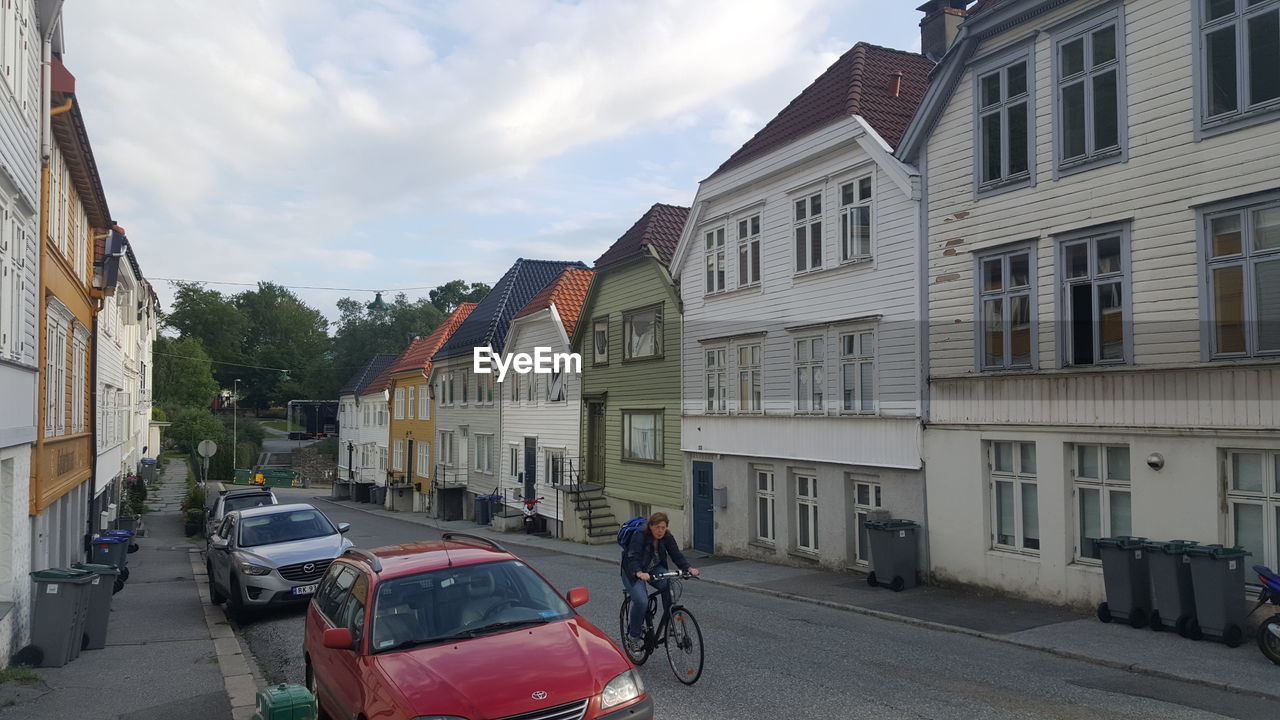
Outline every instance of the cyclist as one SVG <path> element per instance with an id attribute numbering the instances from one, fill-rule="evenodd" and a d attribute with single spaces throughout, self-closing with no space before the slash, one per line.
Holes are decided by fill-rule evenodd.
<path id="1" fill-rule="evenodd" d="M 651 515 L 642 531 L 633 533 L 622 555 L 621 571 L 624 588 L 631 596 L 631 603 L 627 642 L 635 649 L 643 648 L 644 640 L 641 636 L 648 599 L 645 584 L 649 583 L 661 591 L 664 612 L 668 611 L 672 603 L 668 580 L 652 580 L 650 573 L 658 569 L 668 570 L 667 561 L 669 557 L 681 570 L 697 577 L 698 571 L 691 567 L 668 528 L 669 522 L 668 516 L 661 511 Z"/>

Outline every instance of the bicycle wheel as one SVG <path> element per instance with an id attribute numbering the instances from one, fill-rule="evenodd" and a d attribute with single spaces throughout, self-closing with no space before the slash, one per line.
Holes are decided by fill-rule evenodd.
<path id="1" fill-rule="evenodd" d="M 692 686 L 700 677 L 703 669 L 704 659 L 702 636 L 697 622 L 692 613 L 685 608 L 677 606 L 672 609 L 665 642 L 668 659 L 673 672 L 682 683 Z"/>
<path id="2" fill-rule="evenodd" d="M 632 663 L 638 666 L 644 664 L 652 651 L 647 642 L 639 652 L 630 647 L 628 640 L 629 616 L 632 602 L 629 595 L 624 595 L 624 599 L 620 609 L 619 620 L 619 643 L 625 653 Z"/>

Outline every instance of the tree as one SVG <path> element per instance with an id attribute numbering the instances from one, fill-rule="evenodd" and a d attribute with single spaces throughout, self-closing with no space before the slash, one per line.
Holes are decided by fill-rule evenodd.
<path id="1" fill-rule="evenodd" d="M 478 302 L 486 296 L 492 288 L 486 284 L 474 282 L 469 285 L 461 279 L 450 281 L 433 289 L 429 293 L 430 302 L 444 315 L 450 313 L 464 302 Z"/>
<path id="2" fill-rule="evenodd" d="M 214 378 L 210 359 L 199 339 L 195 337 L 170 338 L 158 335 L 153 346 L 153 368 L 154 400 L 157 405 L 174 405 L 187 408 L 207 407 L 218 392 L 220 386 Z"/>
<path id="3" fill-rule="evenodd" d="M 235 365 L 244 362 L 243 352 L 250 321 L 236 306 L 232 299 L 217 291 L 206 289 L 203 284 L 179 282 L 172 311 L 165 316 L 166 323 L 184 338 L 195 338 L 201 342 L 210 360 L 214 361 L 213 375 L 221 387 L 230 388 L 239 371 Z"/>
<path id="4" fill-rule="evenodd" d="M 400 354 L 414 338 L 427 335 L 441 323 L 444 316 L 433 304 L 422 298 L 412 302 L 401 292 L 383 310 L 369 310 L 365 304 L 349 298 L 339 300 L 337 305 L 341 316 L 336 324 L 333 345 L 333 364 L 336 370 L 338 384 L 343 382 L 374 354 L 381 353 Z"/>
<path id="5" fill-rule="evenodd" d="M 331 341 L 328 335 L 328 322 L 322 313 L 308 306 L 283 286 L 268 282 L 260 282 L 257 289 L 240 293 L 233 297 L 235 306 L 249 322 L 243 345 L 244 366 L 236 369 L 243 403 L 257 409 L 282 405 L 290 399 L 299 399 L 303 392 L 322 390 L 326 376 L 325 363 L 331 352 Z"/>

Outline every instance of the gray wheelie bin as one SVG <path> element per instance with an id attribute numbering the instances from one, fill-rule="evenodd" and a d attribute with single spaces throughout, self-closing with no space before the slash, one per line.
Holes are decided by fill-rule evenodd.
<path id="1" fill-rule="evenodd" d="M 1154 608 L 1151 613 L 1149 623 L 1152 630 L 1159 631 L 1168 628 L 1173 628 L 1186 638 L 1189 624 L 1196 617 L 1195 602 L 1191 573 L 1191 561 L 1185 550 L 1197 544 L 1191 541 L 1173 540 L 1165 542 L 1148 542 L 1144 545 L 1147 555 Z"/>
<path id="2" fill-rule="evenodd" d="M 1243 639 L 1245 618 L 1247 614 L 1244 581 L 1245 557 L 1252 554 L 1239 547 L 1230 548 L 1219 545 L 1200 545 L 1187 549 L 1190 559 L 1196 611 L 1196 618 L 1190 621 L 1187 636 L 1197 640 L 1206 635 L 1219 639 L 1230 647 L 1237 647 Z"/>
<path id="3" fill-rule="evenodd" d="M 105 647 L 111 603 L 118 571 L 116 567 L 109 565 L 74 563 L 71 568 L 95 573 L 96 577 L 90 583 L 89 599 L 84 632 L 86 640 L 82 649 L 101 649 Z"/>
<path id="4" fill-rule="evenodd" d="M 871 559 L 873 570 L 867 577 L 867 585 L 887 587 L 896 592 L 917 585 L 918 556 L 916 536 L 918 524 L 909 520 L 897 519 L 889 519 L 881 521 L 867 521 L 866 526 L 871 546 Z"/>
<path id="5" fill-rule="evenodd" d="M 1147 625 L 1152 609 L 1149 571 L 1145 547 L 1146 537 L 1117 536 L 1095 540 L 1102 558 L 1105 591 L 1107 600 L 1098 606 L 1097 615 L 1102 622 L 1108 623 L 1115 619 L 1128 622 L 1130 626 L 1137 628 Z"/>
<path id="6" fill-rule="evenodd" d="M 59 667 L 78 657 L 83 642 L 85 622 L 91 583 L 97 575 L 89 571 L 59 568 L 52 568 L 31 573 L 34 587 L 33 618 L 31 633 L 31 644 L 38 648 L 42 656 L 39 667 Z"/>
<path id="7" fill-rule="evenodd" d="M 91 559 L 93 563 L 98 564 L 112 565 L 119 570 L 121 580 L 128 581 L 129 574 L 126 563 L 128 550 L 131 540 L 127 537 L 115 535 L 104 535 L 93 538 L 91 547 L 92 551 Z"/>

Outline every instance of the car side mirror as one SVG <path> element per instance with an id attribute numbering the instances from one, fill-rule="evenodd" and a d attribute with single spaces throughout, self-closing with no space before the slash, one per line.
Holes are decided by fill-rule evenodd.
<path id="1" fill-rule="evenodd" d="M 331 628 L 324 631 L 322 641 L 324 647 L 328 649 L 347 650 L 355 650 L 351 631 L 347 628 Z"/>
<path id="2" fill-rule="evenodd" d="M 578 587 L 570 590 L 567 597 L 570 606 L 576 608 L 585 604 L 589 601 L 590 597 L 588 589 L 584 587 Z"/>
<path id="3" fill-rule="evenodd" d="M 216 539 L 212 539 L 210 543 L 210 547 L 215 550 L 226 550 L 229 546 L 229 540 L 218 537 Z"/>
<path id="4" fill-rule="evenodd" d="M 338 533 L 347 533 L 350 529 L 351 526 L 350 523 L 344 522 L 339 522 L 337 525 Z"/>

